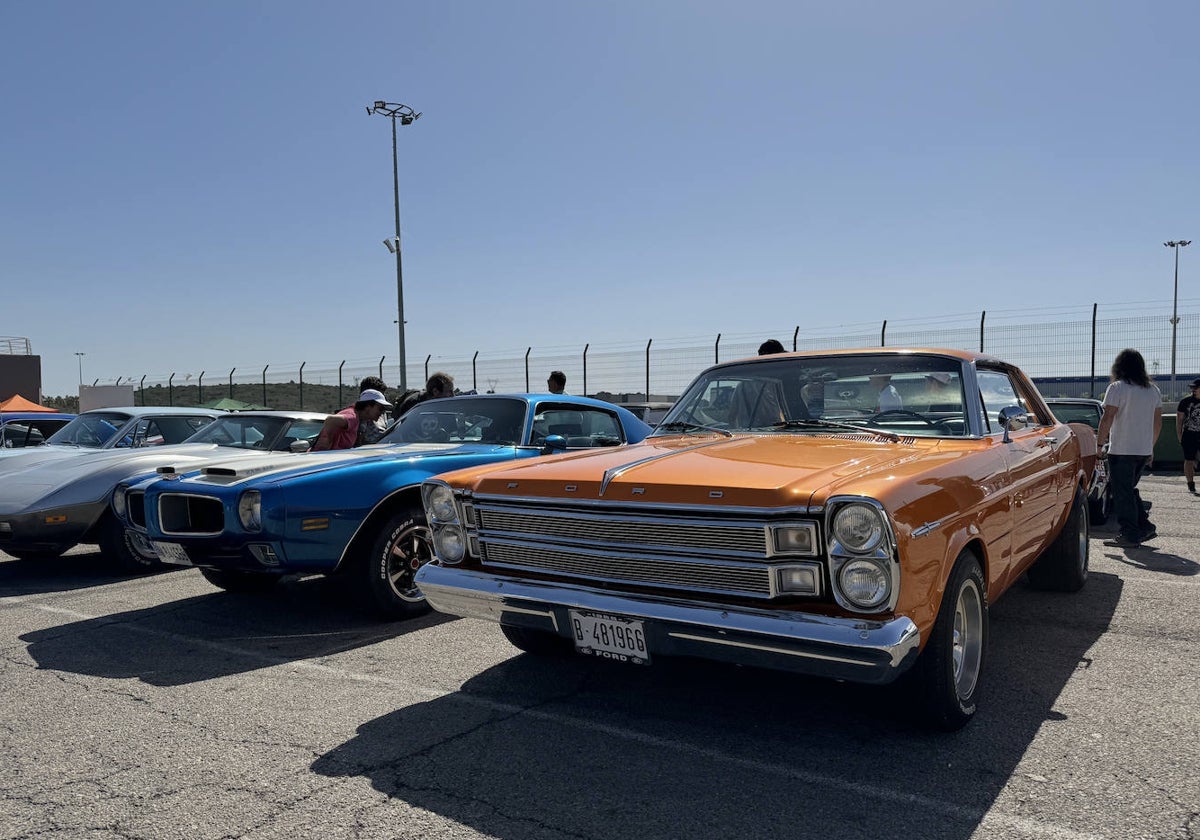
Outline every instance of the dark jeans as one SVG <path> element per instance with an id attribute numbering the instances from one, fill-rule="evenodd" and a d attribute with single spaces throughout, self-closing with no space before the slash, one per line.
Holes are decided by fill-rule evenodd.
<path id="1" fill-rule="evenodd" d="M 1118 455 L 1108 455 L 1109 479 L 1113 493 L 1113 507 L 1122 536 L 1133 541 L 1140 541 L 1140 535 L 1150 528 L 1151 524 L 1142 502 L 1137 486 L 1148 458 L 1144 456 Z"/>

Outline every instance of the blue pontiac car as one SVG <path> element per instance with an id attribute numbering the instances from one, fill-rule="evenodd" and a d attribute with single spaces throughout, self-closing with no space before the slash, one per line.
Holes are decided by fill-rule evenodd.
<path id="1" fill-rule="evenodd" d="M 401 618 L 428 611 L 425 599 L 412 580 L 417 569 L 431 557 L 428 529 L 420 498 L 420 483 L 429 476 L 461 468 L 642 441 L 652 428 L 623 408 L 600 400 L 564 395 L 468 395 L 427 401 L 414 407 L 378 444 L 334 452 L 264 454 L 206 466 L 157 469 L 160 476 L 117 486 L 111 506 L 135 538 L 147 539 L 164 563 L 197 566 L 212 584 L 229 591 L 255 591 L 274 585 L 284 574 L 333 573 L 348 575 L 364 604 L 386 618 Z"/>

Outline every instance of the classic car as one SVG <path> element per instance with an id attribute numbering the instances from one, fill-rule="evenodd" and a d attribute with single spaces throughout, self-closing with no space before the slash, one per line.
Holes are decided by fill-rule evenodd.
<path id="1" fill-rule="evenodd" d="M 126 541 L 125 530 L 108 511 L 111 494 L 120 481 L 140 474 L 153 473 L 156 467 L 169 463 L 177 466 L 273 451 L 289 451 L 295 441 L 313 441 L 327 416 L 321 413 L 268 411 L 225 414 L 202 428 L 181 444 L 99 450 L 46 459 L 14 459 L 0 467 L 0 551 L 22 559 L 55 557 L 77 544 L 98 543 L 106 562 L 117 571 L 142 572 L 158 566 L 156 555 L 137 542 Z"/>
<path id="2" fill-rule="evenodd" d="M 622 403 L 622 405 L 642 420 L 653 426 L 663 419 L 674 403 L 657 401 L 656 402 Z"/>
<path id="3" fill-rule="evenodd" d="M 0 475 L 6 469 L 33 463 L 38 460 L 52 460 L 96 450 L 180 443 L 213 420 L 227 412 L 202 408 L 158 407 L 119 407 L 90 410 L 79 414 L 48 437 L 43 445 L 18 449 L 0 449 Z"/>
<path id="4" fill-rule="evenodd" d="M 1065 423 L 1084 423 L 1094 431 L 1098 431 L 1100 420 L 1103 414 L 1103 402 L 1094 399 L 1053 397 L 1045 399 L 1047 404 L 1058 419 Z M 1091 525 L 1104 525 L 1112 508 L 1112 491 L 1108 478 L 1106 458 L 1102 457 L 1097 460 L 1089 488 L 1088 502 Z"/>
<path id="5" fill-rule="evenodd" d="M 424 482 L 422 493 L 436 558 L 418 571 L 415 583 L 437 611 L 497 621 L 510 642 L 530 653 L 574 652 L 642 664 L 673 655 L 725 660 L 865 683 L 885 684 L 905 675 L 923 716 L 942 729 L 959 728 L 975 714 L 985 667 L 989 605 L 1024 574 L 1037 587 L 1073 592 L 1088 576 L 1087 487 L 1097 452 L 1089 430 L 1058 423 L 1030 380 L 1013 365 L 984 355 L 937 349 L 865 349 L 769 355 L 711 366 L 696 379 L 646 441 L 625 448 L 519 465 L 500 465 L 450 472 Z M 876 411 L 882 380 L 893 387 L 903 407 Z"/>
<path id="6" fill-rule="evenodd" d="M 164 562 L 198 566 L 205 578 L 221 589 L 248 591 L 266 588 L 290 573 L 346 574 L 366 605 L 384 617 L 397 618 L 428 611 L 424 597 L 411 581 L 416 568 L 430 557 L 419 486 L 425 478 L 445 470 L 597 447 L 608 448 L 644 439 L 651 428 L 617 405 L 590 398 L 549 395 L 477 395 L 428 400 L 413 407 L 379 443 L 349 450 L 256 458 L 207 465 L 197 471 L 163 466 L 161 479 L 116 488 L 112 506 L 131 531 L 145 535 Z"/>
<path id="7" fill-rule="evenodd" d="M 9 449 L 31 447 L 40 445 L 56 431 L 72 420 L 76 415 L 72 414 L 45 412 L 0 412 L 0 449 Z"/>

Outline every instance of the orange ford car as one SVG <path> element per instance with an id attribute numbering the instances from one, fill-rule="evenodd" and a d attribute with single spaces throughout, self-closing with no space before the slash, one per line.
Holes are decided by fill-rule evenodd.
<path id="1" fill-rule="evenodd" d="M 700 374 L 644 443 L 616 449 L 450 472 L 426 481 L 422 492 L 436 557 L 416 577 L 431 606 L 449 614 L 492 619 L 516 647 L 535 653 L 577 652 L 646 666 L 662 656 L 703 657 L 880 685 L 904 676 L 929 722 L 946 730 L 963 726 L 975 714 L 986 659 L 989 605 L 1024 574 L 1033 586 L 1070 592 L 1082 588 L 1088 573 L 1088 485 L 1097 452 L 1090 428 L 1058 423 L 1030 380 L 1016 367 L 989 356 L 938 349 L 866 349 L 770 355 L 715 365 Z"/>

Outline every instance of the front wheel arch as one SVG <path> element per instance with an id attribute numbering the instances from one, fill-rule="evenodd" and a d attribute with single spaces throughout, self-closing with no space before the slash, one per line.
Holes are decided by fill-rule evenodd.
<path id="1" fill-rule="evenodd" d="M 397 489 L 380 501 L 364 519 L 344 550 L 334 573 L 352 573 L 356 561 L 360 560 L 369 554 L 379 531 L 390 518 L 408 509 L 422 506 L 419 483 Z"/>

